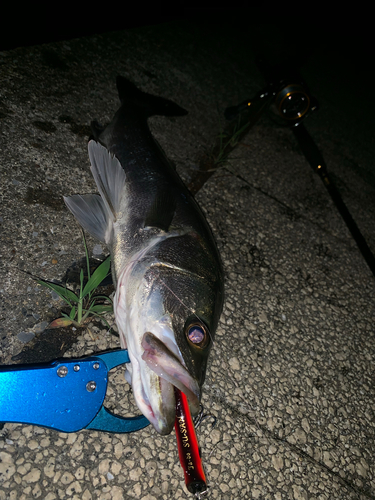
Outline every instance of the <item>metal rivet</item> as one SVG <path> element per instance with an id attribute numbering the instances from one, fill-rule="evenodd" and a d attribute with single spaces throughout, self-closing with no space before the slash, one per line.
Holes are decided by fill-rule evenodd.
<path id="1" fill-rule="evenodd" d="M 98 370 L 100 366 L 98 362 L 96 362 L 93 364 L 93 368 L 96 370 Z"/>
<path id="2" fill-rule="evenodd" d="M 62 378 L 66 376 L 68 372 L 68 368 L 65 366 L 60 366 L 57 370 L 57 375 Z"/>
<path id="3" fill-rule="evenodd" d="M 96 383 L 95 381 L 91 381 L 87 383 L 86 388 L 88 392 L 92 392 L 95 391 L 96 387 Z"/>
<path id="4" fill-rule="evenodd" d="M 73 369 L 76 373 L 77 372 L 80 370 L 80 365 L 76 364 L 78 365 L 74 365 Z"/>

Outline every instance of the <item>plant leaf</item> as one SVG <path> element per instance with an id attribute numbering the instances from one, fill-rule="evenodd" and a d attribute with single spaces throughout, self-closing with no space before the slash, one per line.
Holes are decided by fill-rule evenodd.
<path id="1" fill-rule="evenodd" d="M 57 284 L 41 280 L 38 280 L 38 283 L 46 287 L 51 289 L 57 293 L 62 299 L 70 305 L 72 304 L 68 301 L 78 302 L 80 300 L 79 299 L 75 293 L 67 288 Z"/>
<path id="2" fill-rule="evenodd" d="M 83 269 L 81 269 L 80 274 L 80 299 L 83 298 L 84 294 L 83 296 L 83 287 L 84 277 L 84 273 Z"/>
<path id="3" fill-rule="evenodd" d="M 106 305 L 98 304 L 91 307 L 90 307 L 89 311 L 92 312 L 102 313 L 111 312 L 113 311 L 113 309 L 112 305 Z"/>
<path id="4" fill-rule="evenodd" d="M 96 295 L 92 297 L 92 300 L 95 301 L 98 299 L 102 299 L 106 300 L 112 304 L 113 306 L 113 300 L 109 297 L 105 295 Z"/>
<path id="5" fill-rule="evenodd" d="M 77 307 L 73 306 L 70 312 L 69 317 L 72 320 L 74 320 L 76 312 L 76 308 Z"/>
<path id="6" fill-rule="evenodd" d="M 86 284 L 83 290 L 81 297 L 84 297 L 97 287 L 109 273 L 110 265 L 110 256 L 108 256 L 98 267 L 94 272 L 91 277 Z"/>
<path id="7" fill-rule="evenodd" d="M 86 263 L 88 280 L 90 280 L 91 274 L 90 276 L 90 271 L 89 256 L 86 241 L 85 235 L 83 229 L 81 228 L 82 235 L 83 239 L 84 249 L 85 249 Z"/>
<path id="8" fill-rule="evenodd" d="M 56 328 L 60 328 L 68 326 L 72 324 L 72 322 L 70 319 L 66 318 L 58 318 L 50 323 L 48 327 L 50 329 Z"/>

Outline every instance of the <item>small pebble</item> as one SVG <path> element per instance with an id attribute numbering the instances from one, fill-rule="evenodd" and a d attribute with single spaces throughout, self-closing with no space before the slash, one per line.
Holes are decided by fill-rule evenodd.
<path id="1" fill-rule="evenodd" d="M 94 244 L 93 251 L 93 255 L 101 255 L 103 252 L 103 247 L 101 245 L 97 244 L 95 246 Z"/>
<path id="2" fill-rule="evenodd" d="M 34 326 L 34 332 L 37 333 L 41 333 L 45 330 L 48 325 L 48 323 L 47 321 L 43 321 Z"/>
<path id="3" fill-rule="evenodd" d="M 27 343 L 31 341 L 35 336 L 35 333 L 31 332 L 19 332 L 17 336 L 18 340 L 22 342 L 23 343 Z"/>

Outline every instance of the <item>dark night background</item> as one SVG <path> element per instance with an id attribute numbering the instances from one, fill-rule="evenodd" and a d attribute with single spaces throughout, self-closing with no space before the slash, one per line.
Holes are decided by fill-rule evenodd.
<path id="1" fill-rule="evenodd" d="M 46 8 L 34 7 L 28 12 L 23 9 L 14 16 L 8 14 L 7 19 L 17 19 L 16 23 L 10 22 L 10 30 L 2 30 L 0 37 L 0 50 L 9 50 L 17 47 L 34 45 L 53 42 L 108 32 L 176 21 L 182 21 L 210 25 L 214 24 L 222 26 L 223 30 L 229 25 L 234 26 L 239 34 L 246 34 L 258 46 L 260 41 L 264 46 L 277 52 L 285 48 L 283 44 L 287 43 L 289 50 L 301 52 L 305 55 L 321 46 L 329 47 L 334 46 L 340 48 L 348 59 L 357 59 L 372 66 L 371 54 L 373 53 L 374 45 L 371 27 L 366 22 L 349 20 L 327 20 L 322 16 L 294 16 L 268 17 L 263 20 L 261 15 L 255 15 L 253 9 L 226 8 L 206 9 L 185 8 L 173 13 L 159 12 L 163 9 L 143 12 L 135 11 L 128 15 L 124 12 L 108 13 L 103 9 L 91 9 L 77 12 L 65 11 L 51 11 Z"/>
<path id="2" fill-rule="evenodd" d="M 296 16 L 267 17 L 254 13 L 253 9 L 226 8 L 212 9 L 180 8 L 171 13 L 167 13 L 160 9 L 147 10 L 143 12 L 137 9 L 127 16 L 126 9 L 119 12 L 91 8 L 74 12 L 68 9 L 50 10 L 46 7 L 32 7 L 29 12 L 17 7 L 9 7 L 15 12 L 4 17 L 3 21 L 9 20 L 10 29 L 0 31 L 0 50 L 9 50 L 18 47 L 30 46 L 115 31 L 171 22 L 183 22 L 194 23 L 207 28 L 207 36 L 210 37 L 210 27 L 214 26 L 225 30 L 234 28 L 242 43 L 247 43 L 254 53 L 261 56 L 271 64 L 290 64 L 297 68 L 303 65 L 312 53 L 330 51 L 342 62 L 343 68 L 347 67 L 348 78 L 353 79 L 353 92 L 359 90 L 361 95 L 366 94 L 370 99 L 372 83 L 375 75 L 373 60 L 374 44 L 371 26 L 366 21 L 343 17 L 334 21 L 328 20 L 318 12 Z"/>
<path id="3" fill-rule="evenodd" d="M 221 26 L 223 30 L 230 26 L 258 52 L 260 51 L 273 61 L 281 62 L 291 58 L 294 65 L 302 65 L 311 52 L 323 49 L 336 51 L 338 56 L 354 65 L 359 77 L 368 75 L 372 79 L 374 75 L 373 62 L 373 54 L 374 44 L 371 27 L 367 22 L 344 18 L 328 20 L 317 12 L 309 15 L 272 17 L 254 14 L 253 9 L 227 8 L 206 9 L 186 8 L 177 9 L 172 13 L 167 13 L 160 9 L 147 10 L 143 13 L 137 8 L 127 15 L 126 8 L 118 12 L 91 8 L 74 12 L 68 9 L 51 11 L 46 7 L 32 7 L 28 13 L 23 7 L 20 13 L 15 6 L 9 8 L 14 10 L 13 16 L 9 13 L 3 20 L 9 19 L 10 29 L 0 31 L 0 50 L 8 50 L 18 47 L 34 45 L 93 35 L 102 33 L 170 22 L 182 22 L 197 23 L 207 27 L 208 37 L 210 25 Z"/>
<path id="4" fill-rule="evenodd" d="M 188 16 L 182 15 L 140 14 L 133 14 L 130 16 L 120 15 L 114 19 L 109 16 L 106 16 L 104 12 L 96 10 L 83 11 L 79 14 L 68 12 L 53 12 L 36 7 L 28 14 L 23 11 L 22 16 L 23 22 L 19 23 L 12 29 L 6 32 L 2 31 L 0 38 L 0 50 L 7 50 L 22 46 L 28 46 L 59 41 L 113 31 L 120 30 L 161 23 L 185 18 Z"/>

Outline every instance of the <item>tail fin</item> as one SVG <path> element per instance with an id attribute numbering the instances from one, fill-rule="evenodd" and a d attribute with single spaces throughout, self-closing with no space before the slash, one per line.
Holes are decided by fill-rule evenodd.
<path id="1" fill-rule="evenodd" d="M 146 93 L 140 90 L 130 81 L 119 75 L 116 80 L 116 82 L 120 100 L 122 104 L 129 104 L 143 109 L 147 116 L 157 115 L 168 116 L 182 116 L 187 114 L 187 111 L 178 105 L 167 99 Z"/>

